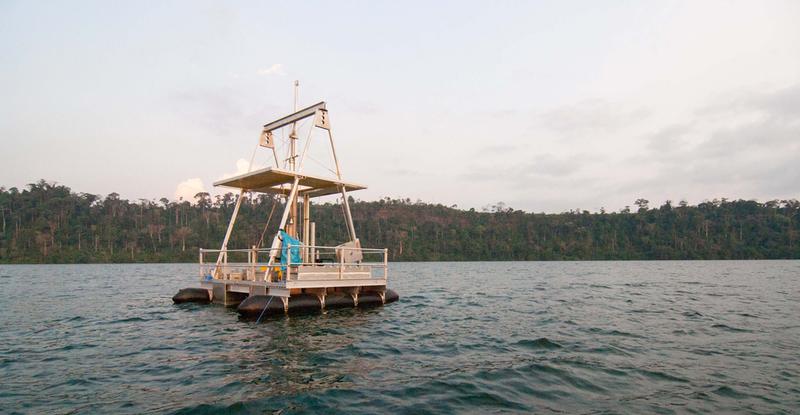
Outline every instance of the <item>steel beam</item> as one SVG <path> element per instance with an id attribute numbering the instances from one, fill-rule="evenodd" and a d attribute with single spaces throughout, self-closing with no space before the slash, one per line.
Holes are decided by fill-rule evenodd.
<path id="1" fill-rule="evenodd" d="M 264 125 L 263 131 L 272 131 L 285 126 L 314 115 L 316 114 L 317 110 L 326 108 L 326 103 L 323 101 L 303 109 L 272 122 Z"/>

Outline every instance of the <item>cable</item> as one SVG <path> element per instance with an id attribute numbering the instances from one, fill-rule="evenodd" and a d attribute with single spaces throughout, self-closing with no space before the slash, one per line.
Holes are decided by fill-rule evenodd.
<path id="1" fill-rule="evenodd" d="M 257 143 L 253 151 L 250 161 L 248 169 L 248 173 L 252 171 L 252 168 L 256 153 L 257 150 L 260 145 L 260 143 Z"/>
<path id="2" fill-rule="evenodd" d="M 260 248 L 262 243 L 263 243 L 263 239 L 271 221 L 271 219 L 275 210 L 277 204 L 277 200 L 273 197 L 271 210 L 268 216 L 268 219 L 262 232 L 259 240 L 256 246 L 258 248 Z"/>
<path id="3" fill-rule="evenodd" d="M 274 296 L 270 296 L 270 297 L 264 308 L 261 313 L 256 322 L 258 324 L 260 323 L 261 319 L 263 316 Z"/>

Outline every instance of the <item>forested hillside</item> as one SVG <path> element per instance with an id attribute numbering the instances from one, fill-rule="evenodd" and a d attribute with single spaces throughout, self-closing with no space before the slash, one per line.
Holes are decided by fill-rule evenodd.
<path id="1" fill-rule="evenodd" d="M 505 207 L 501 202 L 483 211 L 465 210 L 435 204 L 388 199 L 371 202 L 353 201 L 351 206 L 355 225 L 363 247 L 389 247 L 391 261 L 437 260 L 586 260 L 609 259 L 741 259 L 800 258 L 800 203 L 795 199 L 769 202 L 715 200 L 692 206 L 667 202 L 651 209 L 643 198 L 635 202 L 636 208 L 613 212 L 574 211 L 556 214 L 529 213 Z M 67 187 L 41 181 L 21 190 L 0 188 L 0 263 L 168 262 L 196 261 L 199 247 L 218 249 L 237 197 L 233 194 L 211 197 L 205 193 L 197 194 L 194 201 L 147 200 L 127 201 L 114 192 L 105 197 L 73 192 Z M 230 247 L 249 247 L 258 243 L 274 201 L 271 197 L 261 195 L 244 199 Z M 346 231 L 341 208 L 338 204 L 312 204 L 312 216 L 317 224 L 317 244 L 337 244 L 346 240 Z M 281 209 L 277 209 L 262 244 L 269 246 Z"/>

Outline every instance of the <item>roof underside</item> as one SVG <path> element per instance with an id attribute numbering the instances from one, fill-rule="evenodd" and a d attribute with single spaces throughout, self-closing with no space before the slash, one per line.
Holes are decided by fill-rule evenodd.
<path id="1" fill-rule="evenodd" d="M 242 189 L 255 192 L 288 195 L 295 177 L 300 177 L 299 194 L 311 197 L 316 197 L 340 193 L 339 186 L 343 185 L 348 192 L 358 190 L 366 189 L 366 186 L 341 181 L 333 179 L 301 174 L 290 171 L 269 167 L 215 182 L 213 186 L 221 186 Z"/>

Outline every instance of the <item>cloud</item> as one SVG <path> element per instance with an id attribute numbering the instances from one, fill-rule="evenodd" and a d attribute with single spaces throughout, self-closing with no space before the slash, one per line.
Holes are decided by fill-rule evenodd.
<path id="1" fill-rule="evenodd" d="M 718 197 L 767 198 L 797 197 L 797 181 L 800 176 L 800 163 L 796 163 L 796 155 L 800 153 L 800 113 L 798 106 L 800 102 L 800 87 L 792 87 L 768 91 L 760 90 L 729 95 L 720 98 L 696 111 L 688 122 L 666 127 L 642 139 L 648 144 L 643 152 L 634 155 L 625 161 L 634 165 L 632 179 L 611 191 L 618 192 L 643 192 L 652 191 L 675 198 L 687 196 L 697 199 Z"/>
<path id="2" fill-rule="evenodd" d="M 614 211 L 640 197 L 655 201 L 686 199 L 692 203 L 722 197 L 767 200 L 799 197 L 797 184 L 800 180 L 800 163 L 795 162 L 800 150 L 800 86 L 773 89 L 756 88 L 716 96 L 689 108 L 655 107 L 641 123 L 634 114 L 646 107 L 632 102 L 620 102 L 618 111 L 603 103 L 583 101 L 548 112 L 549 129 L 545 132 L 529 131 L 531 145 L 511 148 L 515 143 L 498 142 L 481 148 L 482 157 L 496 152 L 503 158 L 493 157 L 494 163 L 478 162 L 463 170 L 456 180 L 470 183 L 478 192 L 511 203 L 515 208 L 555 210 L 578 206 L 596 210 L 603 206 Z M 563 112 L 568 108 L 576 108 L 575 115 Z M 629 120 L 633 127 L 619 121 Z M 583 139 L 579 146 L 574 139 Z"/>
<path id="3" fill-rule="evenodd" d="M 645 119 L 650 115 L 650 111 L 643 107 L 633 107 L 613 103 L 599 99 L 590 99 L 551 110 L 540 115 L 539 120 L 544 126 L 554 131 L 565 134 L 583 134 L 601 132 L 614 132 Z"/>
<path id="4" fill-rule="evenodd" d="M 225 173 L 218 179 L 221 180 L 244 174 L 261 168 L 264 167 L 254 162 L 252 168 L 250 168 L 250 162 L 243 158 L 241 158 L 236 161 L 236 171 L 232 172 Z"/>
<path id="5" fill-rule="evenodd" d="M 190 178 L 178 184 L 175 191 L 175 198 L 179 200 L 182 199 L 186 201 L 193 201 L 196 194 L 202 192 L 206 192 L 204 184 L 200 178 Z"/>
<path id="6" fill-rule="evenodd" d="M 673 153 L 680 150 L 685 146 L 686 142 L 685 136 L 691 132 L 691 126 L 684 124 L 677 124 L 662 128 L 657 132 L 648 138 L 647 138 L 649 150 L 655 153 Z"/>
<path id="7" fill-rule="evenodd" d="M 800 84 L 769 91 L 759 90 L 741 90 L 726 94 L 709 105 L 704 106 L 694 113 L 697 117 L 712 117 L 723 115 L 732 116 L 739 116 L 749 113 L 757 113 L 784 120 L 796 120 L 800 113 Z"/>
<path id="8" fill-rule="evenodd" d="M 561 157 L 550 154 L 538 154 L 528 160 L 516 163 L 509 163 L 492 167 L 486 166 L 472 166 L 469 171 L 462 174 L 460 178 L 467 181 L 502 181 L 516 186 L 528 184 L 533 180 L 550 179 L 561 179 L 574 175 L 594 159 L 586 154 L 578 154 L 566 157 Z"/>
<path id="9" fill-rule="evenodd" d="M 260 69 L 257 71 L 258 75 L 264 76 L 277 75 L 285 75 L 283 64 L 276 63 L 265 69 Z"/>
<path id="10" fill-rule="evenodd" d="M 410 177 L 411 176 L 420 176 L 424 174 L 419 171 L 401 167 L 391 167 L 383 169 L 384 172 L 391 175 L 396 176 Z"/>
<path id="11" fill-rule="evenodd" d="M 576 172 L 584 165 L 586 160 L 585 156 L 577 155 L 571 157 L 563 158 L 556 157 L 550 154 L 537 155 L 531 162 L 518 167 L 518 174 L 524 177 L 534 175 L 539 176 L 562 177 L 568 176 Z"/>
<path id="12" fill-rule="evenodd" d="M 242 127 L 246 114 L 243 103 L 236 99 L 237 95 L 232 90 L 225 88 L 215 89 L 194 89 L 176 92 L 170 96 L 175 111 L 183 115 L 189 122 L 199 125 L 216 136 L 225 137 L 231 136 L 237 129 Z"/>
<path id="13" fill-rule="evenodd" d="M 174 194 L 176 199 L 181 199 L 192 202 L 194 201 L 194 196 L 200 192 L 207 192 L 211 193 L 211 191 L 206 190 L 204 183 L 200 178 L 190 178 L 178 184 Z M 243 158 L 241 158 L 236 161 L 236 171 L 225 173 L 217 179 L 221 180 L 247 173 L 249 170 L 250 162 Z M 213 193 L 230 191 L 230 189 L 222 188 L 217 189 L 211 189 L 215 192 Z M 254 163 L 251 171 L 263 167 Z"/>
<path id="14" fill-rule="evenodd" d="M 241 91 L 232 87 L 210 87 L 206 88 L 194 88 L 176 91 L 168 95 L 168 100 L 173 112 L 179 115 L 186 123 L 198 128 L 202 132 L 210 134 L 227 143 L 234 137 L 240 137 L 249 133 L 251 137 L 257 137 L 263 124 L 269 118 L 268 114 L 281 114 L 285 110 L 280 106 L 269 103 L 254 95 L 252 91 Z"/>
<path id="15" fill-rule="evenodd" d="M 515 151 L 519 150 L 519 146 L 510 144 L 496 144 L 478 148 L 474 153 L 479 156 L 494 155 L 500 155 L 500 156 L 515 152 Z"/>

